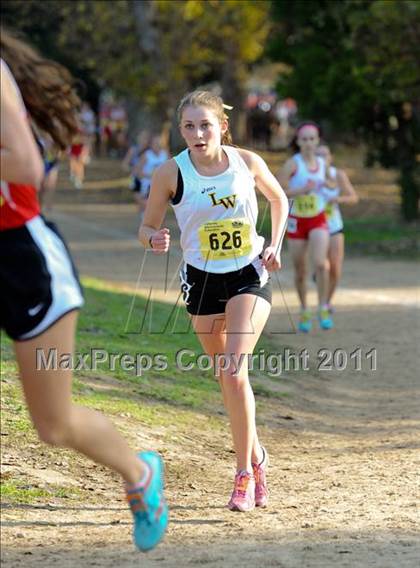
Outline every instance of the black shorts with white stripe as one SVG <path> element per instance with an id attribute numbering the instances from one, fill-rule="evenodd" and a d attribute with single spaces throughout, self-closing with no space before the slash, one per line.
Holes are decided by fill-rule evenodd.
<path id="1" fill-rule="evenodd" d="M 34 338 L 44 332 L 66 314 L 73 310 L 78 309 L 83 305 L 83 295 L 78 276 L 66 244 L 53 223 L 46 222 L 40 215 L 28 221 L 24 226 L 0 232 L 0 293 L 1 297 L 0 326 L 13 340 L 25 340 Z"/>
<path id="2" fill-rule="evenodd" d="M 252 263 L 236 271 L 225 273 L 211 273 L 200 270 L 188 264 L 184 265 L 180 272 L 181 288 L 187 311 L 192 315 L 205 315 L 220 314 L 225 312 L 227 302 L 235 296 L 243 294 L 251 294 L 262 298 L 271 304 L 272 298 L 272 292 L 271 279 L 266 269 L 261 266 L 261 261 L 259 258 Z"/>

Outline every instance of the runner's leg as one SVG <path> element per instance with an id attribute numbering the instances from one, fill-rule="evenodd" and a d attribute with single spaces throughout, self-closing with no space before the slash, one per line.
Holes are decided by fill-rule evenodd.
<path id="1" fill-rule="evenodd" d="M 309 234 L 309 244 L 310 256 L 316 276 L 316 281 L 318 292 L 318 301 L 320 307 L 325 306 L 327 302 L 328 281 L 329 275 L 329 264 L 327 256 L 328 255 L 329 237 L 328 231 L 324 229 L 313 229 Z"/>
<path id="2" fill-rule="evenodd" d="M 344 234 L 341 232 L 331 236 L 330 237 L 329 255 L 330 269 L 330 279 L 327 300 L 330 305 L 337 286 L 341 278 L 344 255 Z"/>
<path id="3" fill-rule="evenodd" d="M 302 309 L 306 309 L 307 306 L 306 301 L 307 288 L 306 287 L 306 269 L 307 257 L 308 241 L 303 239 L 289 239 L 288 243 L 291 252 L 295 275 L 295 286 L 298 294 Z"/>
<path id="4" fill-rule="evenodd" d="M 31 340 L 15 342 L 15 349 L 25 396 L 32 420 L 41 440 L 52 445 L 71 448 L 82 453 L 96 462 L 109 467 L 120 474 L 129 483 L 135 483 L 142 475 L 144 467 L 129 446 L 107 418 L 99 412 L 75 405 L 71 400 L 72 370 L 59 369 L 40 370 L 36 369 L 36 350 L 40 349 L 47 356 L 51 347 L 57 350 L 57 360 L 61 361 L 59 356 L 73 354 L 77 312 L 73 311 L 62 318 L 40 336 Z"/>

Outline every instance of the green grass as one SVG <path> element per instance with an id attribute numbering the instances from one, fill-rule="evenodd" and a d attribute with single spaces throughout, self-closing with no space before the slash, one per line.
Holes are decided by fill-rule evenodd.
<path id="1" fill-rule="evenodd" d="M 82 405 L 91 407 L 104 412 L 109 415 L 116 415 L 133 418 L 146 425 L 151 426 L 176 427 L 187 428 L 192 426 L 198 422 L 193 411 L 185 408 L 174 408 L 164 404 L 154 403 L 144 404 L 144 398 L 137 397 L 133 391 L 124 389 L 118 390 L 108 390 L 105 392 L 95 392 L 93 389 L 87 392 L 83 384 L 85 394 L 76 394 L 74 397 L 75 402 Z M 212 426 L 221 427 L 216 419 Z"/>
<path id="2" fill-rule="evenodd" d="M 11 502 L 16 503 L 29 504 L 41 499 L 42 500 L 54 498 L 76 498 L 80 495 L 80 491 L 76 488 L 72 488 L 55 485 L 50 485 L 46 488 L 31 487 L 30 485 L 11 479 L 7 479 L 2 480 L 1 489 L 1 499 L 2 503 Z"/>
<path id="3" fill-rule="evenodd" d="M 181 433 L 226 431 L 226 419 L 220 415 L 222 399 L 218 382 L 210 371 L 182 371 L 176 367 L 174 354 L 181 349 L 188 349 L 199 355 L 202 351 L 195 334 L 188 327 L 189 320 L 183 307 L 179 312 L 176 322 L 171 321 L 172 305 L 156 302 L 153 308 L 152 331 L 167 328 L 164 333 L 151 333 L 140 329 L 146 306 L 146 298 L 137 296 L 127 332 L 127 316 L 132 306 L 132 296 L 100 281 L 88 279 L 84 281 L 87 306 L 81 311 L 76 340 L 76 353 L 88 353 L 91 348 L 103 349 L 106 353 L 129 354 L 146 353 L 152 356 L 159 354 L 167 358 L 168 367 L 164 372 L 153 368 L 139 376 L 132 370 L 124 370 L 119 364 L 112 370 L 107 363 L 99 365 L 97 371 L 75 370 L 73 382 L 73 396 L 76 403 L 101 411 L 118 419 L 118 426 L 124 432 L 140 425 L 161 429 L 159 435 L 162 443 Z M 15 453 L 33 452 L 39 443 L 29 417 L 18 378 L 18 373 L 10 340 L 2 333 L 1 340 L 1 425 L 3 449 Z M 16 480 L 11 472 L 5 472 L 2 477 L 1 497 L 3 502 L 22 503 L 28 504 L 55 498 L 86 498 L 82 489 L 45 484 L 37 488 L 30 479 L 20 476 Z M 265 374 L 252 372 L 258 375 L 254 384 L 258 409 L 262 409 L 268 399 L 275 400 L 284 396 L 276 383 Z M 58 449 L 42 447 L 43 459 L 54 461 Z M 270 351 L 277 350 L 263 336 L 257 347 Z"/>
<path id="4" fill-rule="evenodd" d="M 173 305 L 155 301 L 152 308 L 152 317 L 142 326 L 146 311 L 146 299 L 141 296 L 134 297 L 134 308 L 132 309 L 133 298 L 130 294 L 112 291 L 103 287 L 99 281 L 86 280 L 86 307 L 82 310 L 77 334 L 77 352 L 88 353 L 93 348 L 103 349 L 106 353 L 116 355 L 114 368 L 110 368 L 109 361 L 98 365 L 97 371 L 88 371 L 76 372 L 76 376 L 84 375 L 93 376 L 100 374 L 131 382 L 137 396 L 145 396 L 151 400 L 200 409 L 209 404 L 214 404 L 219 397 L 219 388 L 211 373 L 197 370 L 186 372 L 176 366 L 176 353 L 183 349 L 187 349 L 197 354 L 201 354 L 201 348 L 195 335 L 190 326 L 184 308 L 173 313 Z M 123 368 L 121 356 L 125 354 L 140 363 L 132 369 Z M 152 363 L 150 369 L 140 369 Z M 131 310 L 131 317 L 127 327 L 127 320 Z M 168 368 L 162 369 L 163 364 Z"/>
<path id="5" fill-rule="evenodd" d="M 192 419 L 190 415 L 184 415 L 175 409 L 182 408 L 211 415 L 221 409 L 220 386 L 211 371 L 202 371 L 196 366 L 190 371 L 178 369 L 174 355 L 182 349 L 187 349 L 194 353 L 190 360 L 203 353 L 183 307 L 176 312 L 171 304 L 155 301 L 150 325 L 141 327 L 146 309 L 146 298 L 136 295 L 133 308 L 133 296 L 93 279 L 84 279 L 86 304 L 80 315 L 76 343 L 76 354 L 89 354 L 87 364 L 91 364 L 91 349 L 103 350 L 108 359 L 105 363 L 98 363 L 96 370 L 76 369 L 73 387 L 76 402 L 114 414 L 128 413 L 149 424 L 168 424 Z M 24 406 L 14 391 L 15 385 L 9 384 L 8 378 L 18 376 L 10 341 L 2 335 L 2 376 L 6 379 L 2 391 L 5 407 L 8 411 L 8 431 L 25 433 L 30 427 Z M 148 355 L 156 364 L 158 354 L 168 367 L 164 371 L 157 365 L 137 376 L 136 369 L 124 369 L 120 358 L 124 353 L 134 359 L 139 355 Z M 261 384 L 267 376 L 258 372 L 258 382 L 255 386 L 257 396 L 265 398 L 278 398 L 282 394 L 271 390 L 269 383 Z M 263 348 L 268 352 L 279 349 L 270 344 L 268 338 L 262 337 L 256 349 Z M 110 367 L 109 360 L 110 353 L 116 355 L 114 367 Z M 128 315 L 131 310 L 131 317 L 127 326 Z M 168 413 L 168 405 L 175 411 Z"/>
<path id="6" fill-rule="evenodd" d="M 25 404 L 22 399 L 22 395 L 18 386 L 17 380 L 13 380 L 12 378 L 6 379 L 7 372 L 2 367 L 2 372 L 3 376 L 1 386 L 1 430 L 3 435 L 11 435 L 15 436 L 19 434 L 21 438 L 25 438 L 32 430 L 32 426 L 28 416 Z M 13 364 L 9 362 L 8 369 L 13 368 Z M 12 373 L 10 378 L 17 373 Z"/>
<path id="7" fill-rule="evenodd" d="M 108 353 L 121 354 L 125 353 L 133 357 L 145 355 L 153 359 L 152 368 L 143 372 L 138 377 L 135 370 L 125 370 L 117 363 L 115 369 L 110 369 L 108 364 L 98 365 L 98 371 L 114 378 L 127 380 L 131 382 L 137 396 L 142 396 L 154 401 L 187 407 L 196 410 L 208 410 L 216 405 L 220 404 L 220 391 L 218 382 L 214 377 L 212 371 L 201 371 L 196 364 L 192 370 L 186 371 L 179 368 L 176 363 L 176 354 L 185 349 L 194 354 L 185 357 L 184 362 L 194 361 L 203 351 L 196 336 L 192 329 L 184 307 L 175 310 L 170 303 L 154 302 L 150 319 L 144 317 L 148 311 L 146 299 L 141 296 L 134 297 L 134 309 L 132 295 L 111 290 L 96 280 L 86 280 L 86 306 L 81 315 L 77 340 L 77 350 L 85 353 L 94 346 L 103 349 Z M 263 348 L 267 351 L 273 350 L 273 345 L 263 336 L 255 349 Z M 158 355 L 168 368 L 163 370 L 159 368 Z M 270 389 L 261 389 L 261 396 L 270 396 Z M 83 372 L 95 376 L 95 372 Z M 131 316 L 127 325 L 128 315 L 131 311 Z"/>
<path id="8" fill-rule="evenodd" d="M 375 218 L 352 219 L 345 220 L 345 231 L 346 241 L 349 246 L 361 252 L 372 252 L 409 257 L 414 257 L 418 258 L 420 254 L 420 249 L 419 226 L 414 224 L 404 224 L 394 219 L 385 217 L 373 217 Z"/>

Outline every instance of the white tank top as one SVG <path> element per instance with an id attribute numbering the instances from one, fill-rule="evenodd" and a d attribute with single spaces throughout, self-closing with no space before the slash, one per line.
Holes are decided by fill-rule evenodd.
<path id="1" fill-rule="evenodd" d="M 293 197 L 289 200 L 292 204 L 290 214 L 298 217 L 302 217 L 306 218 L 313 217 L 324 211 L 326 203 L 322 190 L 325 184 L 326 165 L 324 159 L 320 157 L 316 157 L 317 162 L 317 166 L 316 170 L 310 170 L 300 153 L 293 155 L 296 166 L 296 171 L 289 181 L 289 189 L 296 189 L 305 186 L 307 182 L 311 180 L 316 183 L 315 189 L 308 194 Z"/>
<path id="2" fill-rule="evenodd" d="M 236 149 L 229 146 L 221 146 L 229 159 L 229 166 L 224 172 L 215 176 L 205 176 L 198 173 L 191 160 L 188 148 L 174 158 L 182 175 L 184 188 L 181 201 L 173 207 L 181 233 L 181 245 L 185 262 L 201 270 L 213 273 L 224 273 L 237 270 L 251 263 L 262 251 L 265 239 L 257 234 L 256 229 L 258 210 L 254 178 L 246 164 Z"/>
<path id="3" fill-rule="evenodd" d="M 322 190 L 326 201 L 325 213 L 326 213 L 327 220 L 329 232 L 331 234 L 341 231 L 343 229 L 344 225 L 340 209 L 338 203 L 329 203 L 332 199 L 336 199 L 339 195 L 340 191 L 339 187 L 331 188 L 324 186 Z M 330 176 L 336 181 L 337 171 L 335 167 L 330 167 Z"/>
<path id="4" fill-rule="evenodd" d="M 163 148 L 157 155 L 153 150 L 149 149 L 144 152 L 145 162 L 143 169 L 143 173 L 144 175 L 141 180 L 142 182 L 142 189 L 149 189 L 152 175 L 154 171 L 168 159 L 168 154 Z"/>

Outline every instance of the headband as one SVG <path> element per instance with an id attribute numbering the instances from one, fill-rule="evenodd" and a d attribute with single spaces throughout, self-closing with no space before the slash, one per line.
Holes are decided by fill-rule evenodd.
<path id="1" fill-rule="evenodd" d="M 297 128 L 296 132 L 297 136 L 301 130 L 306 127 L 312 127 L 316 129 L 318 133 L 319 136 L 320 132 L 320 129 L 318 125 L 313 123 L 307 122 L 302 124 Z"/>

